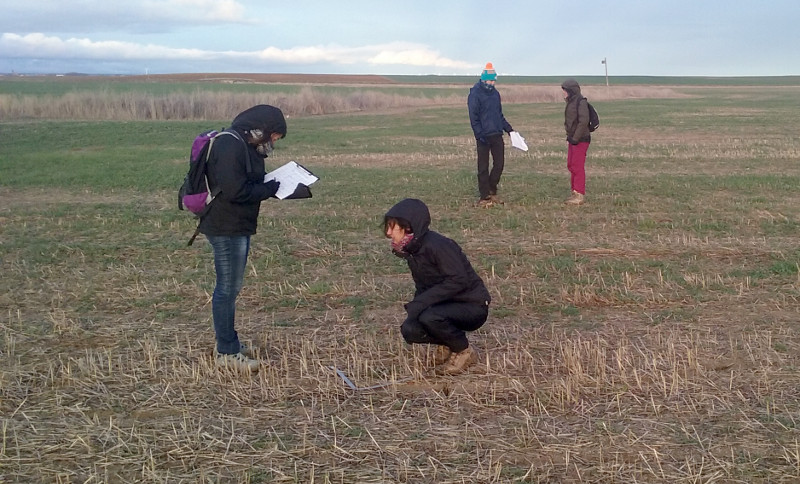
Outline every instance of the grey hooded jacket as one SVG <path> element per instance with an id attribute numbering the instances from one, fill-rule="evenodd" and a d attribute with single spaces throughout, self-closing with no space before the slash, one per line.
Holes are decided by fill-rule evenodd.
<path id="1" fill-rule="evenodd" d="M 564 125 L 568 142 L 572 144 L 577 144 L 580 142 L 591 142 L 591 137 L 589 129 L 589 111 L 587 102 L 581 102 L 585 99 L 581 93 L 581 89 L 577 81 L 573 79 L 568 79 L 563 82 L 561 86 L 568 94 L 566 99 L 565 114 L 565 120 Z"/>

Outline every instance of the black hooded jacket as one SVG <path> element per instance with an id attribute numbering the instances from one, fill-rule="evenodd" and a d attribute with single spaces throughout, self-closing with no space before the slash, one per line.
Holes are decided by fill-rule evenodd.
<path id="1" fill-rule="evenodd" d="M 565 100 L 566 104 L 565 109 L 565 123 L 564 123 L 567 139 L 572 144 L 576 144 L 580 142 L 591 142 L 591 137 L 589 129 L 589 111 L 587 102 L 580 102 L 585 98 L 582 96 L 581 89 L 577 81 L 573 79 L 568 79 L 563 82 L 561 86 L 568 94 Z"/>
<path id="2" fill-rule="evenodd" d="M 233 121 L 228 131 L 233 133 L 237 136 L 220 135 L 214 140 L 208 162 L 208 180 L 213 190 L 219 188 L 220 192 L 212 203 L 207 215 L 203 217 L 199 225 L 200 232 L 206 235 L 217 236 L 237 236 L 252 235 L 256 233 L 258 216 L 261 202 L 273 194 L 264 183 L 265 167 L 264 159 L 256 152 L 256 147 L 244 141 L 248 138 L 250 129 L 261 129 L 265 135 L 276 132 L 285 136 L 287 128 L 283 113 L 277 107 L 266 105 L 257 105 L 239 114 Z"/>
<path id="3" fill-rule="evenodd" d="M 395 254 L 405 259 L 411 272 L 416 288 L 413 300 L 405 305 L 408 315 L 415 318 L 423 311 L 434 304 L 450 301 L 454 301 L 486 304 L 491 301 L 490 295 L 482 280 L 475 271 L 458 244 L 449 238 L 429 229 L 430 215 L 428 208 L 422 201 L 415 199 L 404 199 L 391 208 L 386 214 L 387 217 L 406 219 L 410 224 L 415 237 L 405 246 L 405 252 Z"/>

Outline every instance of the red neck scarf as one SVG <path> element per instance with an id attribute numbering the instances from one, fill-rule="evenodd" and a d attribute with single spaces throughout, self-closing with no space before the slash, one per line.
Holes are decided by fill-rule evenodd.
<path id="1" fill-rule="evenodd" d="M 394 241 L 391 241 L 391 248 L 396 252 L 401 253 L 405 253 L 405 248 L 408 243 L 413 239 L 414 235 L 413 233 L 407 233 L 399 243 L 395 243 Z"/>

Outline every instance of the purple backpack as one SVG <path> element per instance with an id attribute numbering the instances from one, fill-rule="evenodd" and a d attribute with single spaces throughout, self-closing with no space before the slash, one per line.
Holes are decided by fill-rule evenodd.
<path id="1" fill-rule="evenodd" d="M 178 206 L 180 210 L 187 210 L 199 217 L 203 216 L 208 209 L 216 194 L 212 194 L 208 184 L 206 174 L 207 162 L 214 139 L 219 133 L 216 129 L 200 133 L 195 139 L 192 145 L 189 161 L 189 170 L 179 191 Z"/>
<path id="2" fill-rule="evenodd" d="M 237 134 L 228 131 L 209 130 L 197 135 L 192 144 L 189 161 L 189 169 L 179 190 L 178 197 L 178 209 L 191 211 L 197 218 L 202 218 L 210 210 L 212 202 L 221 191 L 217 188 L 212 191 L 207 178 L 207 165 L 210 153 L 214 140 L 219 136 L 227 134 L 242 140 Z M 192 244 L 199 232 L 199 225 L 188 244 Z M 248 158 L 247 167 L 250 172 L 250 163 Z"/>

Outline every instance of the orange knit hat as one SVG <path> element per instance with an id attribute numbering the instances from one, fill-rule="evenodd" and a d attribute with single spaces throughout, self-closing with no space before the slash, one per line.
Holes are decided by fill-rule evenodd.
<path id="1" fill-rule="evenodd" d="M 495 81 L 497 76 L 496 72 L 491 62 L 487 62 L 481 76 L 481 81 Z"/>

